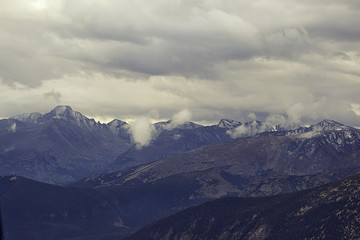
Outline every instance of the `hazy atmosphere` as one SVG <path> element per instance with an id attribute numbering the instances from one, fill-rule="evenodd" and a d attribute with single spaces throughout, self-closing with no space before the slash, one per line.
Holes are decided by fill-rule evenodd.
<path id="1" fill-rule="evenodd" d="M 55 0 L 51 1 L 39 0 L 28 1 L 14 0 L 2 0 L 0 11 L 0 118 L 6 118 L 25 112 L 48 112 L 57 105 L 68 105 L 87 116 L 106 122 L 116 117 L 125 121 L 143 118 L 160 120 L 182 115 L 196 122 L 207 123 L 216 122 L 222 118 L 229 118 L 242 121 L 256 119 L 262 120 L 270 115 L 277 120 L 279 114 L 296 123 L 332 119 L 354 126 L 360 125 L 360 6 L 359 1 L 268 1 L 202 0 L 198 1 L 178 0 L 129 1 L 107 0 L 100 1 L 90 0 Z"/>

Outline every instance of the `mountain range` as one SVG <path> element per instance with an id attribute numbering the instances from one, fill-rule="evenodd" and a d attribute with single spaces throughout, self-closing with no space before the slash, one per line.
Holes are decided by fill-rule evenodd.
<path id="1" fill-rule="evenodd" d="M 0 120 L 0 174 L 5 175 L 14 174 L 27 177 L 45 182 L 58 183 L 67 183 L 88 175 L 96 171 L 103 169 L 115 158 L 131 146 L 130 134 L 124 128 L 125 123 L 116 119 L 108 124 L 100 124 L 91 119 L 84 117 L 81 113 L 73 111 L 70 107 L 64 106 L 58 106 L 49 113 L 42 115 L 38 113 L 27 114 L 23 114 L 10 119 L 6 119 Z"/>
<path id="2" fill-rule="evenodd" d="M 212 182 L 212 194 L 204 189 L 198 191 L 204 191 L 204 197 L 213 196 L 220 197 L 235 193 L 245 196 L 250 192 L 249 188 L 255 182 L 262 178 L 279 177 L 297 177 L 328 173 L 330 175 L 337 172 L 355 173 L 360 166 L 360 130 L 348 128 L 343 130 L 329 130 L 314 132 L 302 132 L 296 135 L 283 132 L 283 136 L 257 136 L 249 138 L 241 138 L 226 142 L 221 142 L 208 145 L 171 157 L 166 158 L 143 165 L 133 167 L 117 172 L 93 175 L 73 184 L 75 186 L 95 187 L 125 185 L 152 182 L 174 175 L 193 174 L 200 184 L 204 181 Z M 218 188 L 226 191 L 215 191 Z M 204 185 L 209 188 L 209 183 Z M 299 185 L 297 190 L 302 189 Z M 281 192 L 272 192 L 272 194 Z"/>
<path id="3" fill-rule="evenodd" d="M 254 121 L 243 124 L 234 120 L 222 119 L 217 125 L 203 126 L 190 122 L 175 124 L 171 121 L 154 123 L 155 135 L 149 145 L 138 148 L 133 138 L 130 125 L 120 120 L 114 120 L 107 124 L 102 124 L 86 117 L 67 106 L 59 106 L 47 114 L 23 114 L 13 118 L 0 120 L 0 175 L 13 175 L 0 178 L 0 208 L 5 239 L 59 239 L 78 240 L 122 239 L 147 224 L 183 210 L 215 199 L 233 197 L 244 197 L 239 200 L 235 198 L 230 198 L 229 207 L 241 200 L 250 210 L 247 214 L 253 214 L 250 209 L 264 209 L 261 219 L 281 218 L 286 211 L 293 215 L 293 206 L 280 213 L 270 213 L 276 217 L 266 217 L 269 209 L 286 204 L 287 199 L 306 197 L 306 190 L 323 185 L 357 173 L 360 169 L 360 130 L 328 119 L 307 127 L 292 125 L 270 125 L 266 122 Z M 271 233 L 277 226 L 261 227 L 254 219 L 255 229 L 247 225 L 239 233 L 226 235 L 227 227 L 217 223 L 219 229 L 214 232 L 225 239 L 241 235 L 248 229 L 248 234 L 260 231 L 259 240 L 263 236 L 276 239 Z M 159 229 L 170 237 L 167 227 L 160 221 L 160 225 L 153 225 L 157 230 L 148 229 L 134 235 L 136 240 L 140 236 L 157 236 L 161 239 L 168 239 L 159 233 L 152 234 Z M 182 222 L 173 236 L 185 239 L 180 226 L 186 227 Z M 264 198 L 247 198 L 278 195 L 277 201 Z M 196 239 L 189 230 L 189 239 Z M 170 221 L 175 223 L 179 217 L 173 217 Z M 280 195 L 292 192 L 296 195 Z M 48 183 L 61 184 L 65 186 L 52 185 Z M 316 200 L 318 196 L 314 193 L 312 197 Z M 273 206 L 274 201 L 282 204 Z M 238 215 L 229 217 L 236 220 Z M 208 231 L 204 235 L 213 236 Z M 193 230 L 200 233 L 203 229 Z M 220 215 L 214 219 L 223 219 Z M 21 176 L 41 181 L 30 180 Z M 256 204 L 250 206 L 247 202 Z"/>
<path id="4" fill-rule="evenodd" d="M 127 167 L 150 162 L 165 157 L 174 155 L 210 143 L 230 140 L 231 138 L 226 132 L 225 128 L 215 126 L 207 127 L 188 122 L 175 125 L 170 122 L 155 123 L 156 137 L 149 146 L 138 149 L 132 137 L 129 124 L 123 121 L 115 119 L 107 124 L 102 124 L 86 117 L 68 106 L 58 106 L 51 111 L 43 115 L 39 113 L 22 114 L 12 118 L 0 120 L 0 162 L 1 166 L 0 175 L 14 174 L 45 182 L 59 184 L 65 184 L 85 177 L 92 173 L 104 172 L 123 169 Z"/>
<path id="5" fill-rule="evenodd" d="M 68 106 L 57 106 L 47 114 L 33 113 L 21 114 L 12 118 L 0 120 L 0 175 L 14 174 L 49 183 L 64 184 L 78 180 L 93 173 L 106 172 L 124 169 L 128 167 L 147 163 L 191 150 L 211 143 L 228 141 L 232 139 L 232 132 L 240 126 L 251 126 L 252 130 L 240 136 L 244 137 L 271 129 L 260 122 L 256 121 L 243 124 L 233 120 L 222 119 L 218 124 L 211 126 L 203 126 L 191 122 L 177 123 L 171 121 L 154 123 L 155 135 L 149 145 L 140 149 L 136 147 L 131 131 L 130 125 L 123 121 L 115 119 L 107 124 L 103 124 L 90 119 Z"/>

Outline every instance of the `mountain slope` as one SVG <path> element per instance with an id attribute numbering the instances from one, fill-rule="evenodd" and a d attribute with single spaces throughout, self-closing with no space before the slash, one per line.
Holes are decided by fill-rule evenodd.
<path id="1" fill-rule="evenodd" d="M 360 239 L 360 220 L 358 212 L 360 208 L 360 175 L 358 174 L 352 177 L 314 189 L 279 196 L 258 198 L 225 198 L 206 203 L 200 206 L 187 209 L 181 212 L 151 224 L 150 224 L 125 240 L 149 239 L 163 240 L 198 239 L 209 240 L 222 239 L 226 240 L 239 239 L 255 239 L 259 240 L 266 239 Z"/>
<path id="2" fill-rule="evenodd" d="M 117 172 L 110 174 L 92 176 L 82 181 L 84 184 L 97 185 L 120 185 L 133 182 L 151 182 L 169 176 L 176 174 L 207 170 L 213 168 L 218 168 L 229 174 L 236 176 L 254 176 L 268 172 L 289 175 L 310 175 L 326 171 L 332 171 L 338 169 L 355 169 L 360 167 L 360 131 L 355 129 L 349 130 L 337 130 L 317 132 L 314 134 L 304 134 L 285 136 L 262 136 L 238 139 L 228 142 L 217 143 L 201 147 L 179 155 L 161 160 L 148 164 L 130 168 L 123 171 Z"/>
<path id="3" fill-rule="evenodd" d="M 230 141 L 232 138 L 226 133 L 227 129 L 214 126 L 199 126 L 192 128 L 178 126 L 173 129 L 163 129 L 159 134 L 148 146 L 138 149 L 134 146 L 124 153 L 119 156 L 111 168 L 112 171 L 124 169 L 128 167 L 153 162 L 153 161 L 176 155 L 202 146 L 217 142 Z"/>
<path id="4" fill-rule="evenodd" d="M 57 106 L 47 114 L 34 113 L 25 113 L 9 119 L 0 120 L 0 163 L 3 167 L 0 171 L 0 175 L 15 174 L 50 183 L 64 184 L 81 178 L 95 172 L 103 172 L 124 169 L 128 167 L 151 162 L 163 158 L 175 155 L 211 143 L 232 140 L 227 131 L 231 126 L 203 126 L 190 122 L 180 124 L 175 121 L 160 122 L 153 125 L 156 134 L 150 145 L 140 149 L 136 148 L 129 125 L 123 121 L 115 119 L 107 124 L 102 124 L 86 117 L 68 106 Z"/>
<path id="5" fill-rule="evenodd" d="M 18 116 L 13 119 L 0 120 L 0 175 L 16 174 L 46 182 L 59 183 L 67 183 L 86 176 L 103 169 L 119 155 L 130 147 L 131 143 L 130 136 L 123 127 L 118 127 L 119 123 L 112 123 L 109 125 L 97 123 L 92 119 L 87 118 L 78 112 L 73 111 L 70 107 L 64 106 L 58 106 L 50 112 L 44 115 L 34 114 L 29 114 L 25 116 Z"/>
<path id="6" fill-rule="evenodd" d="M 34 239 L 45 239 L 48 235 L 55 239 L 118 239 L 153 221 L 212 199 L 228 196 L 263 196 L 296 191 L 320 185 L 352 174 L 359 167 L 360 141 L 359 131 L 351 130 L 333 130 L 320 132 L 313 136 L 261 136 L 208 145 L 179 155 L 142 166 L 130 168 L 116 173 L 92 176 L 73 185 L 65 187 L 53 186 L 10 177 L 5 178 L 0 183 L 1 208 L 9 234 L 16 236 L 30 236 Z M 79 186 L 94 189 L 80 189 Z"/>
<path id="7" fill-rule="evenodd" d="M 155 219 L 190 206 L 213 199 L 230 196 L 266 196 L 308 189 L 346 177 L 357 172 L 360 168 L 360 132 L 353 129 L 341 130 L 322 131 L 312 135 L 268 136 L 260 136 L 207 145 L 188 152 L 140 166 L 133 167 L 125 170 L 108 174 L 94 175 L 73 184 L 73 186 L 94 188 L 99 190 L 124 187 L 129 189 L 129 196 L 135 196 L 133 201 L 140 202 L 144 200 L 143 196 L 131 193 L 135 189 L 142 189 L 142 192 L 154 192 L 153 195 L 146 195 L 146 203 L 140 204 L 141 214 L 141 219 Z M 155 193 L 153 187 L 159 186 L 163 183 L 169 183 L 168 187 Z M 178 197 L 172 198 L 174 192 L 181 193 Z M 160 203 L 164 207 L 154 206 L 154 202 Z M 187 185 L 174 184 L 185 181 Z M 133 212 L 133 216 L 137 217 L 140 213 Z M 161 213 L 157 212 L 161 208 Z"/>
<path id="8" fill-rule="evenodd" d="M 189 122 L 179 125 L 175 125 L 172 121 L 156 123 L 154 125 L 158 133 L 155 138 L 148 146 L 138 149 L 134 146 L 126 152 L 120 155 L 110 169 L 112 171 L 121 170 L 132 166 L 149 163 L 161 159 L 174 156 L 181 153 L 213 143 L 230 141 L 235 138 L 242 138 L 256 135 L 257 134 L 265 132 L 276 132 L 295 128 L 295 125 L 282 126 L 278 125 L 273 126 L 257 121 L 247 122 L 243 124 L 240 122 L 228 119 L 221 119 L 218 124 L 210 126 L 203 126 Z"/>
<path id="9" fill-rule="evenodd" d="M 27 239 L 31 240 L 40 239 L 63 239 L 88 236 L 100 234 L 110 233 L 119 237 L 128 232 L 128 228 L 124 226 L 121 217 L 121 210 L 116 203 L 116 199 L 110 195 L 95 190 L 89 189 L 68 188 L 36 182 L 25 178 L 14 176 L 0 178 L 0 199 L 3 225 L 4 239 L 9 240 L 14 240 Z"/>

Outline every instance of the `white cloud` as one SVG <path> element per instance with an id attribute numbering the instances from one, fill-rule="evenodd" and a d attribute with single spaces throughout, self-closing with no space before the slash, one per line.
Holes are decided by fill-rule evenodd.
<path id="1" fill-rule="evenodd" d="M 10 126 L 9 130 L 10 132 L 15 133 L 16 131 L 17 126 L 16 123 L 14 123 Z"/>
<path id="2" fill-rule="evenodd" d="M 255 113 L 249 113 L 247 117 L 251 120 L 256 120 L 257 118 Z"/>
<path id="3" fill-rule="evenodd" d="M 192 114 L 191 113 L 188 109 L 185 109 L 175 114 L 172 119 L 175 124 L 179 125 L 190 121 L 191 119 Z"/>
<path id="4" fill-rule="evenodd" d="M 130 128 L 129 129 L 132 135 L 133 140 L 136 144 L 136 149 L 140 149 L 149 145 L 154 136 L 155 132 L 155 128 L 154 127 L 151 123 L 149 118 L 145 117 L 140 117 L 135 121 L 130 124 Z"/>
<path id="5" fill-rule="evenodd" d="M 287 114 L 289 118 L 290 121 L 295 123 L 299 123 L 301 122 L 302 112 L 304 111 L 304 107 L 302 103 L 297 103 L 289 107 L 288 111 L 287 109 Z"/>

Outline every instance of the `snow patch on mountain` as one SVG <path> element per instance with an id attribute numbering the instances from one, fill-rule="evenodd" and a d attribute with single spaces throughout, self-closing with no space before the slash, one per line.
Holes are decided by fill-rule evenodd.
<path id="1" fill-rule="evenodd" d="M 355 129 L 345 125 L 332 120 L 324 120 L 316 124 L 304 126 L 300 126 L 281 115 L 269 115 L 263 122 L 257 121 L 253 121 L 245 123 L 242 125 L 235 128 L 230 128 L 227 132 L 232 138 L 236 138 L 254 136 L 261 133 L 268 132 L 269 134 L 274 133 L 279 134 L 283 134 L 287 136 L 297 136 L 300 138 L 311 138 L 317 136 L 319 132 L 326 131 L 341 131 Z"/>
<path id="2" fill-rule="evenodd" d="M 219 123 L 216 126 L 220 128 L 231 129 L 233 129 L 242 125 L 242 123 L 241 122 L 229 119 L 221 119 Z"/>
<path id="3" fill-rule="evenodd" d="M 79 112 L 73 111 L 73 109 L 69 106 L 57 106 L 50 112 L 48 116 L 53 118 L 69 120 L 74 120 L 80 123 L 91 119 L 89 119 L 84 116 Z"/>
<path id="4" fill-rule="evenodd" d="M 346 130 L 352 128 L 350 127 L 332 120 L 324 120 L 314 125 L 313 125 L 309 127 L 314 131 L 318 131 L 333 130 Z"/>
<path id="5" fill-rule="evenodd" d="M 253 136 L 265 132 L 271 132 L 284 131 L 296 129 L 300 127 L 299 125 L 291 121 L 282 115 L 276 114 L 270 114 L 263 122 L 255 120 L 242 124 L 238 121 L 239 125 L 235 127 L 236 121 L 230 120 L 222 121 L 217 125 L 220 126 L 230 129 L 226 132 L 233 138 L 246 137 Z"/>
<path id="6" fill-rule="evenodd" d="M 173 137 L 174 140 L 177 140 L 181 138 L 183 136 L 180 134 L 174 134 Z"/>
<path id="7" fill-rule="evenodd" d="M 14 119 L 25 122 L 37 123 L 42 117 L 42 114 L 37 112 L 33 112 L 35 113 L 24 113 L 10 118 L 10 119 Z"/>
<path id="8" fill-rule="evenodd" d="M 16 181 L 17 180 L 17 176 L 13 176 L 8 180 L 12 181 Z"/>

